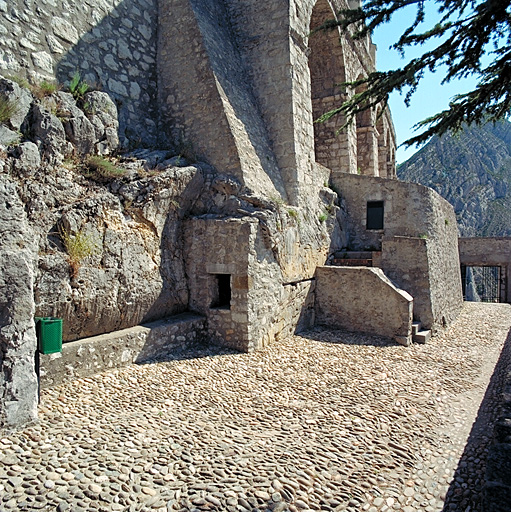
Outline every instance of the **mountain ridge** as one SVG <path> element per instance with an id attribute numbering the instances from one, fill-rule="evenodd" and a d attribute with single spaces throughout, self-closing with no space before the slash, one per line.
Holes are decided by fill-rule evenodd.
<path id="1" fill-rule="evenodd" d="M 432 188 L 453 205 L 457 217 L 460 236 L 511 236 L 511 122 L 504 120 L 496 123 L 490 123 L 479 126 L 474 125 L 465 127 L 459 134 L 446 134 L 441 137 L 435 137 L 405 162 L 398 166 L 397 173 L 400 180 L 417 182 Z"/>

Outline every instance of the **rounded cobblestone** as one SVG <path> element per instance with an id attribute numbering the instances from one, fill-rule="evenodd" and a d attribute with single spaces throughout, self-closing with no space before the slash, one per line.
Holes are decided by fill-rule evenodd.
<path id="1" fill-rule="evenodd" d="M 64 510 L 251 511 L 422 511 L 435 512 L 445 510 L 484 512 L 480 500 L 485 451 L 491 429 L 472 425 L 477 414 L 487 410 L 489 422 L 498 390 L 487 387 L 511 326 L 511 305 L 466 304 L 456 324 L 426 345 L 400 346 L 378 337 L 319 329 L 275 343 L 256 354 L 239 354 L 216 348 L 197 347 L 189 358 L 148 365 L 133 366 L 78 380 L 41 392 L 40 423 L 17 433 L 0 435 L 0 510 Z M 479 428 L 477 445 L 467 444 L 467 439 Z"/>

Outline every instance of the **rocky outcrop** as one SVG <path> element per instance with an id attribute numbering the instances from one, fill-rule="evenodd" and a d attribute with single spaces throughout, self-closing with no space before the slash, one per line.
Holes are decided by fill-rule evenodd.
<path id="1" fill-rule="evenodd" d="M 21 151 L 17 144 L 30 142 L 36 144 L 43 162 L 50 165 L 62 164 L 65 157 L 86 155 L 93 153 L 104 155 L 111 154 L 119 148 L 117 109 L 114 103 L 106 93 L 98 91 L 92 91 L 77 99 L 72 94 L 60 91 L 38 98 L 29 91 L 11 80 L 0 78 L 0 100 L 6 108 L 6 118 L 0 122 L 0 148 L 15 145 L 11 149 L 11 155 L 17 158 L 16 168 L 34 171 L 39 165 L 34 147 L 24 145 Z"/>
<path id="2" fill-rule="evenodd" d="M 0 246 L 0 426 L 13 427 L 32 422 L 37 418 L 37 391 L 38 385 L 35 372 L 34 359 L 36 348 L 36 337 L 34 320 L 35 308 L 33 289 L 36 248 L 33 231 L 30 229 L 23 205 L 16 192 L 16 184 L 4 174 L 0 174 L 0 238 L 3 242 Z"/>
<path id="3" fill-rule="evenodd" d="M 461 236 L 511 236 L 511 123 L 505 120 L 495 124 L 465 127 L 461 133 L 455 135 L 447 134 L 440 138 L 435 137 L 423 148 L 398 168 L 398 176 L 405 181 L 414 181 L 433 188 L 453 205 L 457 216 L 458 225 Z"/>
<path id="4" fill-rule="evenodd" d="M 118 143 L 116 135 L 118 127 L 115 104 L 106 94 L 94 91 L 77 100 L 69 93 L 59 91 L 41 99 L 32 96 L 20 125 L 24 139 L 19 145 L 8 146 L 0 158 L 0 169 L 12 176 L 14 198 L 22 204 L 32 235 L 36 256 L 32 269 L 35 315 L 40 316 L 55 316 L 63 319 L 63 340 L 69 341 L 110 332 L 183 312 L 190 308 L 190 260 L 212 258 L 218 251 L 225 251 L 216 238 L 207 243 L 201 238 L 195 251 L 184 247 L 189 217 L 224 220 L 230 217 L 258 225 L 262 239 L 257 245 L 265 254 L 256 256 L 265 262 L 271 260 L 271 278 L 264 286 L 265 293 L 280 297 L 283 283 L 293 283 L 313 277 L 316 266 L 325 262 L 330 253 L 330 245 L 344 245 L 343 233 L 337 218 L 336 193 L 325 187 L 303 207 L 290 207 L 278 199 L 258 196 L 232 176 L 218 173 L 206 164 L 191 164 L 184 158 L 166 150 L 137 150 L 116 159 L 91 158 L 90 154 L 103 154 L 114 151 Z M 240 248 L 240 255 L 250 250 L 245 246 Z M 3 79 L 0 83 L 11 84 Z"/>

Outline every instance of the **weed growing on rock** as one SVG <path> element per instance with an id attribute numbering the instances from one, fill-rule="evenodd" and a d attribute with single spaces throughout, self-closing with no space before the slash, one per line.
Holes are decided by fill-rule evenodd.
<path id="1" fill-rule="evenodd" d="M 279 210 L 286 204 L 282 197 L 278 196 L 271 196 L 270 199 L 270 201 L 276 205 Z"/>
<path id="2" fill-rule="evenodd" d="M 0 122 L 5 122 L 9 120 L 13 115 L 15 115 L 18 109 L 18 105 L 14 102 L 8 100 L 4 96 L 0 95 Z"/>
<path id="3" fill-rule="evenodd" d="M 114 163 L 104 157 L 91 155 L 86 158 L 84 162 L 83 173 L 86 177 L 101 181 L 122 177 L 126 172 L 126 170 L 116 166 Z"/>
<path id="4" fill-rule="evenodd" d="M 320 215 L 319 218 L 318 218 L 321 223 L 323 223 L 327 220 L 328 216 L 326 213 L 324 213 Z"/>
<path id="5" fill-rule="evenodd" d="M 84 79 L 83 81 L 80 74 L 77 70 L 73 76 L 70 82 L 69 87 L 70 92 L 77 101 L 82 100 L 84 96 L 89 89 L 89 85 Z"/>
<path id="6" fill-rule="evenodd" d="M 30 89 L 30 85 L 28 81 L 24 78 L 16 75 L 7 75 L 5 78 L 12 81 L 16 83 L 21 87 L 26 89 Z"/>
<path id="7" fill-rule="evenodd" d="M 73 235 L 67 230 L 61 227 L 59 230 L 59 235 L 65 250 L 68 255 L 68 260 L 70 267 L 70 273 L 72 278 L 76 277 L 79 269 L 84 259 L 98 253 L 99 249 L 99 245 L 92 235 L 85 233 L 82 229 Z"/>
<path id="8" fill-rule="evenodd" d="M 194 149 L 193 143 L 190 141 L 180 141 L 177 145 L 176 150 L 178 158 L 183 158 L 190 163 L 197 163 L 197 155 Z"/>
<path id="9" fill-rule="evenodd" d="M 30 87 L 31 92 L 36 98 L 41 99 L 45 98 L 50 96 L 58 90 L 60 89 L 58 84 L 46 81 L 43 81 L 39 84 L 37 84 Z"/>

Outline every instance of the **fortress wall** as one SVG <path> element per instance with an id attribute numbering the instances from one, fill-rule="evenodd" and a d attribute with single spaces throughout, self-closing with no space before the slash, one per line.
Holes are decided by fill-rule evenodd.
<path id="1" fill-rule="evenodd" d="M 335 183 L 347 207 L 349 248 L 353 250 L 382 250 L 382 268 L 388 277 L 414 297 L 416 319 L 421 320 L 426 328 L 436 330 L 451 323 L 457 316 L 462 306 L 461 277 L 459 263 L 456 218 L 452 206 L 434 191 L 421 185 L 394 180 L 348 174 Z M 367 204 L 371 201 L 382 201 L 384 205 L 384 218 L 383 229 L 367 229 Z"/>
<path id="2" fill-rule="evenodd" d="M 501 302 L 511 302 L 511 237 L 495 237 L 491 238 L 481 237 L 474 237 L 472 238 L 459 238 L 458 242 L 460 259 L 460 264 L 468 266 L 496 266 L 501 267 Z"/>
<path id="3" fill-rule="evenodd" d="M 157 134 L 156 123 L 157 116 L 156 93 L 156 46 L 158 6 L 157 0 L 89 0 L 85 2 L 74 2 L 67 0 L 0 0 L 0 75 L 28 78 L 31 83 L 39 83 L 43 80 L 56 80 L 62 84 L 66 84 L 76 71 L 90 84 L 109 94 L 118 104 L 121 142 L 150 144 L 155 142 Z"/>
<path id="4" fill-rule="evenodd" d="M 234 38 L 223 2 L 216 0 L 185 0 L 180 2 L 160 0 L 161 11 L 158 66 L 159 72 L 159 95 L 164 115 L 162 126 L 174 141 L 182 140 L 193 147 L 199 157 L 205 158 L 219 170 L 234 175 L 254 192 L 273 197 L 280 195 L 286 198 L 285 187 L 268 136 L 266 128 L 253 95 L 243 60 Z M 179 24 L 174 23 L 176 18 L 181 20 Z"/>

